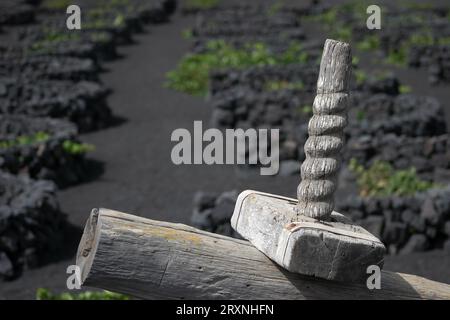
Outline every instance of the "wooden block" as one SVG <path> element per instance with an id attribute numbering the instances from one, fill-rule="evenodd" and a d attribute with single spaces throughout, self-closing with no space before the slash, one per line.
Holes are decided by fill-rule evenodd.
<path id="1" fill-rule="evenodd" d="M 367 279 L 367 266 L 374 265 L 383 266 L 385 247 L 378 239 L 363 228 L 352 223 L 349 219 L 333 210 L 330 221 L 323 222 L 307 216 L 298 216 L 295 210 L 297 200 L 285 197 L 250 190 L 246 190 L 239 195 L 231 221 L 232 226 L 237 232 L 270 258 L 288 271 L 332 280 L 353 282 Z"/>

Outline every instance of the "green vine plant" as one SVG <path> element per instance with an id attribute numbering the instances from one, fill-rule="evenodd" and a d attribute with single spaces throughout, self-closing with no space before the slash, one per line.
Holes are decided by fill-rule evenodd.
<path id="1" fill-rule="evenodd" d="M 367 17 L 366 8 L 370 5 L 369 1 L 355 0 L 343 4 L 335 5 L 318 14 L 307 17 L 307 20 L 320 24 L 328 33 L 329 31 L 331 37 L 337 40 L 348 42 L 353 38 L 353 32 L 351 26 L 345 23 L 343 17 L 346 16 L 351 15 L 355 21 L 355 25 L 365 25 Z"/>
<path id="2" fill-rule="evenodd" d="M 50 139 L 50 135 L 45 132 L 38 132 L 32 135 L 22 135 L 17 137 L 13 139 L 4 140 L 0 140 L 0 149 L 7 149 L 15 147 L 24 146 L 29 145 L 40 144 L 44 143 Z M 68 139 L 63 142 L 62 147 L 64 151 L 70 154 L 83 154 L 94 150 L 95 149 L 94 145 L 86 143 L 82 143 Z"/>
<path id="3" fill-rule="evenodd" d="M 410 93 L 412 92 L 412 88 L 410 86 L 406 85 L 400 85 L 399 89 L 399 93 L 402 94 Z"/>
<path id="4" fill-rule="evenodd" d="M 400 196 L 406 196 L 415 194 L 417 192 L 422 192 L 434 187 L 438 187 L 438 185 L 428 181 L 421 180 L 417 175 L 415 168 L 412 167 L 408 169 L 400 170 L 396 170 L 387 162 L 376 160 L 370 167 L 366 168 L 353 158 L 349 164 L 349 170 L 356 175 L 359 192 L 361 197 L 385 197 L 393 195 Z"/>
<path id="5" fill-rule="evenodd" d="M 27 136 L 28 135 L 23 135 L 19 136 L 14 139 L 4 140 L 0 140 L 0 149 L 8 149 L 16 146 L 31 145 L 33 144 L 46 142 L 50 137 L 50 135 L 44 132 L 38 132 L 33 135 Z"/>
<path id="6" fill-rule="evenodd" d="M 68 6 L 72 4 L 72 1 L 68 0 L 44 0 L 41 5 L 44 8 L 50 10 L 65 10 Z"/>
<path id="7" fill-rule="evenodd" d="M 93 291 L 87 291 L 80 293 L 72 293 L 66 292 L 59 294 L 55 294 L 51 292 L 45 288 L 38 288 L 36 292 L 36 300 L 128 300 L 132 299 L 129 296 L 125 295 L 104 290 L 99 292 Z"/>
<path id="8" fill-rule="evenodd" d="M 111 21 L 111 17 L 109 17 L 111 10 L 102 8 L 96 8 L 88 11 L 87 15 L 88 19 L 88 22 L 83 24 L 83 29 L 89 30 L 90 29 L 105 29 L 113 27 L 116 28 L 123 28 L 126 24 L 126 20 L 125 16 L 121 13 L 115 12 L 113 19 Z"/>
<path id="9" fill-rule="evenodd" d="M 86 143 L 80 143 L 75 141 L 69 140 L 65 140 L 62 145 L 65 152 L 71 154 L 76 155 L 85 154 L 85 153 L 93 151 L 95 149 L 94 145 Z"/>
<path id="10" fill-rule="evenodd" d="M 80 40 L 80 34 L 73 32 L 64 32 L 53 29 L 47 28 L 43 30 L 44 36 L 43 38 L 39 40 L 32 43 L 29 49 L 33 52 L 41 51 L 50 45 L 59 43 L 72 41 L 76 41 Z"/>
<path id="11" fill-rule="evenodd" d="M 368 77 L 367 73 L 363 70 L 359 69 L 355 69 L 353 73 L 357 84 L 360 85 L 367 81 Z"/>
<path id="12" fill-rule="evenodd" d="M 350 17 L 353 21 L 353 25 L 365 25 L 367 17 L 366 9 L 370 2 L 357 0 L 349 2 L 331 7 L 318 14 L 307 17 L 306 19 L 320 24 L 333 38 L 347 42 L 352 40 L 356 40 L 355 46 L 359 51 L 366 52 L 380 49 L 381 45 L 380 33 L 366 33 L 362 39 L 354 39 L 353 30 L 345 21 L 344 17 Z M 436 35 L 429 26 L 429 20 L 426 13 L 415 11 L 410 13 L 406 13 L 391 23 L 399 23 L 402 25 L 413 24 L 422 26 L 419 31 L 415 31 L 408 35 L 399 43 L 397 48 L 391 48 L 386 54 L 384 60 L 384 64 L 402 67 L 407 65 L 409 52 L 412 46 L 422 46 L 437 45 L 446 46 L 450 45 L 450 37 L 446 36 Z M 426 8 L 431 11 L 433 7 L 427 4 L 412 4 L 407 1 L 408 7 L 423 10 Z M 385 6 L 381 6 L 382 10 L 385 14 L 389 14 L 389 8 Z M 450 18 L 450 11 L 447 16 Z M 390 26 L 395 28 L 395 25 Z"/>
<path id="13" fill-rule="evenodd" d="M 113 28 L 123 28 L 126 24 L 126 17 L 122 12 L 129 12 L 135 9 L 135 6 L 128 0 L 101 0 L 94 7 L 90 8 L 86 11 L 87 22 L 83 22 L 83 30 L 97 30 Z M 30 47 L 30 52 L 46 53 L 49 45 L 55 44 L 68 41 L 75 41 L 80 39 L 79 33 L 75 32 L 64 32 L 61 30 L 49 29 L 44 31 L 45 35 L 44 39 L 34 42 Z M 54 10 L 64 10 L 73 3 L 68 0 L 44 0 L 41 5 L 43 9 Z M 91 36 L 91 40 L 97 42 L 102 42 L 107 41 L 109 37 L 106 34 L 97 32 Z"/>
<path id="14" fill-rule="evenodd" d="M 191 28 L 187 28 L 182 31 L 182 35 L 183 39 L 189 40 L 193 38 L 193 32 Z"/>
<path id="15" fill-rule="evenodd" d="M 64 43 L 81 40 L 81 36 L 80 33 L 75 31 L 67 32 L 53 28 L 43 28 L 43 36 L 42 38 L 31 43 L 27 49 L 32 53 L 42 53 L 40 54 L 50 53 L 54 50 L 53 47 Z M 111 38 L 108 32 L 98 31 L 92 31 L 87 33 L 89 40 L 95 43 L 104 43 L 109 42 Z M 106 21 L 101 23 L 103 27 L 107 25 Z M 90 24 L 86 24 L 88 28 Z"/>
<path id="16" fill-rule="evenodd" d="M 279 80 L 275 81 L 268 81 L 265 85 L 265 90 L 268 91 L 293 90 L 303 90 L 304 88 L 304 83 L 301 81 L 290 82 L 285 80 Z"/>
<path id="17" fill-rule="evenodd" d="M 300 44 L 296 42 L 292 42 L 286 51 L 280 54 L 272 53 L 264 43 L 254 43 L 248 44 L 241 48 L 236 48 L 222 40 L 212 40 L 207 43 L 207 50 L 202 53 L 188 54 L 181 60 L 176 69 L 171 71 L 166 74 L 166 87 L 182 92 L 197 96 L 204 96 L 207 94 L 209 85 L 209 75 L 212 70 L 231 69 L 240 69 L 255 66 L 284 65 L 295 63 L 306 63 L 309 57 L 307 53 L 302 50 Z"/>
<path id="18" fill-rule="evenodd" d="M 313 109 L 312 105 L 304 105 L 299 108 L 300 113 L 306 115 L 312 115 L 313 111 Z"/>
<path id="19" fill-rule="evenodd" d="M 219 4 L 219 0 L 186 0 L 186 2 L 185 6 L 187 9 L 194 10 L 206 10 L 216 8 Z"/>
<path id="20" fill-rule="evenodd" d="M 282 0 L 277 0 L 271 5 L 269 7 L 267 11 L 267 15 L 270 16 L 272 16 L 278 13 L 283 9 L 284 5 L 284 1 Z"/>
<path id="21" fill-rule="evenodd" d="M 407 37 L 403 42 L 399 44 L 399 48 L 395 50 L 393 49 L 388 52 L 385 63 L 402 67 L 407 65 L 409 52 L 412 46 L 430 46 L 434 45 L 449 46 L 450 44 L 450 37 L 437 37 L 431 33 L 432 31 L 425 29 L 425 31 L 416 32 Z"/>
<path id="22" fill-rule="evenodd" d="M 356 47 L 358 50 L 365 51 L 369 51 L 376 50 L 380 48 L 380 40 L 379 36 L 375 35 L 368 35 L 361 40 L 356 43 Z"/>

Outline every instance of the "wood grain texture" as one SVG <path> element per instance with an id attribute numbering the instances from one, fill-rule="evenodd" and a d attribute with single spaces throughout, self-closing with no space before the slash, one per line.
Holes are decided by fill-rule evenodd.
<path id="1" fill-rule="evenodd" d="M 313 104 L 313 115 L 309 122 L 308 129 L 309 137 L 304 146 L 306 158 L 301 167 L 301 180 L 297 190 L 298 201 L 297 210 L 298 214 L 321 220 L 329 220 L 334 208 L 334 201 L 333 196 L 337 186 L 337 175 L 340 165 L 339 153 L 343 145 L 343 131 L 347 123 L 348 89 L 351 72 L 351 63 L 352 57 L 350 47 L 347 43 L 327 39 L 325 43 L 317 85 L 317 95 Z"/>
<path id="2" fill-rule="evenodd" d="M 345 299 L 450 299 L 450 286 L 415 276 L 382 271 L 381 290 L 368 290 L 364 284 L 352 284 L 329 281 L 290 273 L 280 268 L 248 242 L 205 232 L 184 225 L 156 221 L 105 209 L 94 209 L 88 221 L 78 249 L 77 264 L 81 269 L 83 285 L 106 289 L 146 299 Z"/>
<path id="3" fill-rule="evenodd" d="M 379 240 L 362 227 L 355 224 L 349 219 L 333 210 L 329 221 L 324 222 L 304 215 L 298 216 L 295 211 L 298 201 L 294 199 L 251 190 L 245 190 L 239 194 L 231 220 L 231 226 L 245 239 L 249 241 L 259 250 L 286 270 L 292 272 L 332 280 L 350 282 L 367 280 L 367 268 L 372 265 L 383 267 L 385 247 Z"/>

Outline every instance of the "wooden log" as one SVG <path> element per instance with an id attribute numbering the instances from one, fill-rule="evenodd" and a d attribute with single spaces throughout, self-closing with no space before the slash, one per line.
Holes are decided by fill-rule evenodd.
<path id="1" fill-rule="evenodd" d="M 105 209 L 94 209 L 87 222 L 77 253 L 77 264 L 81 269 L 81 282 L 85 285 L 114 291 L 145 299 L 337 299 L 450 299 L 450 285 L 439 283 L 416 276 L 383 271 L 381 277 L 381 289 L 369 290 L 365 284 L 341 283 L 290 273 L 279 267 L 248 242 L 202 231 L 185 225 L 156 221 Z"/>

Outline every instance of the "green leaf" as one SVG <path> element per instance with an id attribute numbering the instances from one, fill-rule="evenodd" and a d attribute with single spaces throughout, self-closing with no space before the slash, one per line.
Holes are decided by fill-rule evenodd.
<path id="1" fill-rule="evenodd" d="M 38 288 L 36 292 L 36 300 L 130 300 L 131 298 L 125 295 L 104 290 L 105 291 L 88 291 L 77 293 L 64 292 L 60 294 L 55 294 L 51 293 L 48 289 L 42 288 Z"/>
<path id="2" fill-rule="evenodd" d="M 219 3 L 219 0 L 187 0 L 185 6 L 189 9 L 194 9 L 198 10 L 199 9 L 203 10 L 210 9 L 217 7 Z"/>
<path id="3" fill-rule="evenodd" d="M 213 40 L 206 43 L 206 51 L 202 53 L 192 54 L 185 55 L 174 70 L 170 71 L 166 74 L 166 87 L 193 95 L 202 96 L 207 95 L 209 84 L 209 75 L 212 70 L 235 69 L 239 69 L 254 66 L 280 65 L 298 63 L 305 63 L 309 58 L 306 52 L 302 51 L 300 44 L 296 42 L 291 43 L 284 53 L 279 54 L 275 54 L 271 52 L 264 43 L 250 43 L 241 48 L 236 48 L 228 44 L 222 40 Z"/>
<path id="4" fill-rule="evenodd" d="M 62 146 L 64 151 L 70 154 L 78 155 L 79 154 L 83 154 L 94 150 L 95 149 L 94 145 L 85 143 L 80 143 L 75 141 L 69 140 L 65 140 Z"/>
<path id="5" fill-rule="evenodd" d="M 47 141 L 50 137 L 51 136 L 47 133 L 43 132 L 38 132 L 33 135 L 30 136 L 24 135 L 19 136 L 14 139 L 8 140 L 0 140 L 0 148 L 4 148 L 5 149 L 17 146 L 30 145 L 43 143 Z"/>
<path id="6" fill-rule="evenodd" d="M 399 89 L 399 93 L 403 94 L 408 93 L 409 93 L 413 90 L 412 89 L 410 86 L 406 85 L 400 85 Z"/>
<path id="7" fill-rule="evenodd" d="M 424 191 L 434 187 L 438 187 L 438 185 L 428 181 L 421 180 L 417 175 L 415 168 L 412 167 L 404 170 L 394 170 L 390 164 L 384 161 L 376 160 L 369 168 L 365 168 L 354 159 L 350 159 L 349 168 L 357 177 L 357 183 L 362 197 L 383 196 L 389 196 L 393 195 L 402 196 L 412 195 L 417 192 Z"/>

